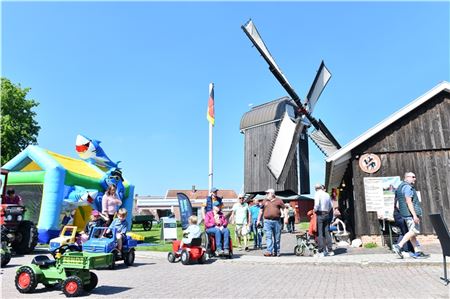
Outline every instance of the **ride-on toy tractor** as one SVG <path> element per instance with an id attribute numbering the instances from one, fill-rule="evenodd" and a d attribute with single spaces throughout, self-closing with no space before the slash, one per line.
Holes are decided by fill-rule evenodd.
<path id="1" fill-rule="evenodd" d="M 3 204 L 7 182 L 8 171 L 4 169 L 1 169 L 1 173 L 3 181 L 2 189 L 2 203 L 0 207 L 0 224 L 2 227 L 2 232 L 4 228 L 7 242 L 16 253 L 23 254 L 31 253 L 37 244 L 38 238 L 37 229 L 33 222 L 24 220 L 24 216 L 26 209 L 24 206 L 13 204 Z"/>
<path id="2" fill-rule="evenodd" d="M 115 269 L 115 262 L 119 260 L 123 260 L 126 265 L 129 266 L 133 265 L 135 258 L 135 248 L 137 245 L 137 241 L 128 236 L 122 239 L 122 249 L 120 252 L 117 247 L 117 243 L 116 230 L 112 228 L 110 233 L 106 235 L 107 227 L 96 227 L 91 230 L 89 240 L 82 245 L 83 252 L 108 253 L 112 253 L 113 255 L 112 264 L 108 267 L 111 269 Z"/>
<path id="3" fill-rule="evenodd" d="M 38 284 L 42 283 L 46 288 L 50 288 L 60 284 L 63 292 L 68 297 L 73 297 L 78 296 L 84 291 L 89 292 L 97 286 L 98 278 L 94 272 L 89 271 L 90 269 L 103 268 L 111 264 L 113 258 L 112 254 L 73 252 L 67 252 L 55 261 L 44 255 L 35 256 L 31 263 L 20 267 L 16 270 L 15 283 L 16 289 L 21 293 L 29 293 L 33 292 Z"/>
<path id="4" fill-rule="evenodd" d="M 185 265 L 189 264 L 192 261 L 198 261 L 198 263 L 203 264 L 207 259 L 206 249 L 202 244 L 202 238 L 201 237 L 197 238 L 193 238 L 190 244 L 185 244 L 184 243 L 180 251 L 180 246 L 181 240 L 175 240 L 172 244 L 172 251 L 168 253 L 168 258 L 167 256 L 169 262 L 173 263 L 181 259 L 182 264 Z"/>
<path id="5" fill-rule="evenodd" d="M 57 258 L 63 254 L 66 250 L 73 251 L 81 251 L 81 247 L 76 242 L 77 226 L 64 226 L 60 233 L 60 236 L 51 240 L 49 244 L 49 249 L 53 257 Z"/>

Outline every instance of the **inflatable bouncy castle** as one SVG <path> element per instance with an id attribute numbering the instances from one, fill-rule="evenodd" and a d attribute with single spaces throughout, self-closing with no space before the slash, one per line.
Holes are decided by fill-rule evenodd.
<path id="1" fill-rule="evenodd" d="M 41 147 L 30 145 L 2 167 L 10 171 L 8 179 L 8 187 L 13 187 L 22 198 L 27 210 L 25 217 L 37 224 L 38 229 L 39 243 L 48 243 L 50 239 L 58 236 L 62 226 L 66 224 L 73 224 L 82 230 L 89 219 L 90 213 L 93 208 L 101 211 L 101 198 L 108 185 L 114 183 L 117 187 L 118 196 L 122 199 L 122 206 L 129 211 L 127 220 L 130 226 L 133 208 L 134 186 L 122 177 L 122 173 L 115 163 L 105 163 L 104 157 L 101 164 L 95 163 L 95 150 L 89 158 L 83 160 L 73 158 L 55 153 Z M 84 148 L 80 145 L 78 136 L 76 150 L 81 157 Z M 90 156 L 85 150 L 84 155 Z M 90 140 L 82 136 L 85 140 Z"/>

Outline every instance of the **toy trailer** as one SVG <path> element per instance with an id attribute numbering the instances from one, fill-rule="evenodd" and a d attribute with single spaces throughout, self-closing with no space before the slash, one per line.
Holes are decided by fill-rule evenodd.
<path id="1" fill-rule="evenodd" d="M 80 295 L 84 291 L 89 292 L 95 288 L 98 282 L 98 278 L 96 274 L 88 270 L 107 267 L 113 262 L 113 255 L 108 253 L 67 252 L 55 261 L 42 254 L 35 257 L 30 264 L 19 267 L 16 273 L 15 280 L 16 289 L 21 293 L 32 293 L 40 282 L 47 288 L 60 284 L 63 292 L 67 297 L 75 297 Z"/>

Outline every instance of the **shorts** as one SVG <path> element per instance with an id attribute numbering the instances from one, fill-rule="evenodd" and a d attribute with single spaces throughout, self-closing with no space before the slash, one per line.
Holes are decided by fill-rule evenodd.
<path id="1" fill-rule="evenodd" d="M 406 223 L 408 230 L 409 231 L 411 231 L 416 235 L 420 234 L 420 221 L 418 224 L 414 222 L 413 217 L 404 217 L 404 219 Z M 421 219 L 421 217 L 418 218 Z"/>
<path id="2" fill-rule="evenodd" d="M 248 227 L 246 225 L 242 224 L 236 224 L 235 228 L 235 232 L 238 237 L 245 236 L 249 233 Z M 245 229 L 244 227 L 245 225 Z"/>

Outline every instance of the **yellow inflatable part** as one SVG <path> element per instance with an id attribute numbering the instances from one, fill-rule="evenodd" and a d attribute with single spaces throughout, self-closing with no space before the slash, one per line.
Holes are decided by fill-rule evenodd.
<path id="1" fill-rule="evenodd" d="M 90 205 L 86 205 L 88 206 L 82 206 L 78 207 L 74 216 L 74 218 L 73 225 L 78 227 L 78 231 L 82 231 L 90 220 L 90 216 L 93 209 Z"/>
<path id="2" fill-rule="evenodd" d="M 129 232 L 126 234 L 131 237 L 133 239 L 137 241 L 144 241 L 145 237 L 141 235 L 135 233 Z"/>

